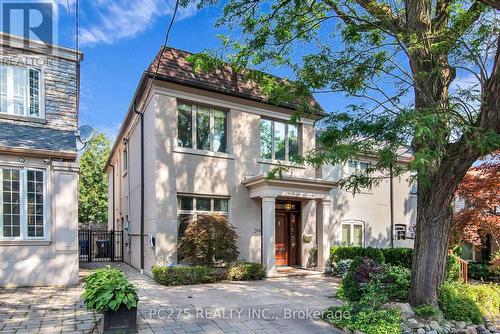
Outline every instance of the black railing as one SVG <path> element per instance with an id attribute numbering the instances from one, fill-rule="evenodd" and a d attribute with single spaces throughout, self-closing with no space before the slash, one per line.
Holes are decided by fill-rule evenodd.
<path id="1" fill-rule="evenodd" d="M 98 229 L 81 229 L 78 231 L 79 249 L 79 260 L 83 262 L 92 262 L 96 261 L 107 262 L 123 261 L 123 231 L 110 231 Z"/>

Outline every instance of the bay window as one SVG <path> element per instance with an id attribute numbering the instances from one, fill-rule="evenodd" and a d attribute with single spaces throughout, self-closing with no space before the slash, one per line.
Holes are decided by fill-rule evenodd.
<path id="1" fill-rule="evenodd" d="M 42 239 L 47 237 L 46 224 L 46 178 L 45 171 L 41 170 L 25 168 L 9 168 L 0 168 L 0 213 L 1 239 Z"/>
<path id="2" fill-rule="evenodd" d="M 364 242 L 363 223 L 361 222 L 342 222 L 342 244 L 350 246 L 357 246 L 362 247 Z"/>
<path id="3" fill-rule="evenodd" d="M 211 107 L 184 103 L 178 103 L 178 128 L 177 145 L 180 147 L 193 148 L 201 150 L 227 153 L 227 112 L 222 111 Z"/>
<path id="4" fill-rule="evenodd" d="M 298 126 L 277 121 L 265 119 L 261 119 L 260 124 L 260 138 L 261 158 L 266 159 L 289 161 L 299 156 L 299 149 Z"/>
<path id="5" fill-rule="evenodd" d="M 0 65 L 0 113 L 33 117 L 42 117 L 41 106 L 41 74 L 40 70 L 32 68 L 27 68 L 14 66 Z"/>

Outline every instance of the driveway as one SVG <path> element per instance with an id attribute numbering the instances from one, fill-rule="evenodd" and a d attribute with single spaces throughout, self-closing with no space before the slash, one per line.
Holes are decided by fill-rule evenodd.
<path id="1" fill-rule="evenodd" d="M 129 266 L 124 264 L 117 264 L 137 286 L 140 300 L 138 325 L 140 333 L 288 333 L 341 333 L 319 318 L 322 311 L 338 302 L 330 296 L 334 296 L 339 281 L 332 278 L 313 276 L 270 279 L 250 282 L 231 282 L 186 286 L 172 287 L 163 286 Z"/>

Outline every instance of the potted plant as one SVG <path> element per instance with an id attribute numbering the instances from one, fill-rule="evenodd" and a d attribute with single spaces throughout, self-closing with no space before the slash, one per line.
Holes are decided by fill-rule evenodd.
<path id="1" fill-rule="evenodd" d="M 84 292 L 82 296 L 87 309 L 103 313 L 103 333 L 136 333 L 137 315 L 137 307 L 138 299 L 137 290 L 134 285 L 130 283 L 123 271 L 107 266 L 106 268 L 98 269 L 85 279 Z"/>
<path id="2" fill-rule="evenodd" d="M 310 260 L 310 266 L 314 268 L 317 267 L 317 263 L 318 249 L 316 245 L 309 250 Z"/>

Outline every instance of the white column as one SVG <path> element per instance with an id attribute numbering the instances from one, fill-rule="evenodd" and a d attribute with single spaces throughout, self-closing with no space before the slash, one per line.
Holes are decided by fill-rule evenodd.
<path id="1" fill-rule="evenodd" d="M 333 229 L 333 225 L 331 217 L 331 201 L 328 199 L 323 199 L 318 205 L 318 211 L 317 222 L 318 234 L 317 232 L 318 240 L 318 265 L 319 269 L 324 270 L 329 266 L 329 254 L 333 236 L 332 233 Z"/>
<path id="2" fill-rule="evenodd" d="M 275 266 L 275 197 L 267 196 L 262 198 L 262 235 L 263 243 L 262 241 L 263 249 L 262 248 L 263 255 L 263 264 L 267 272 L 273 271 Z"/>

